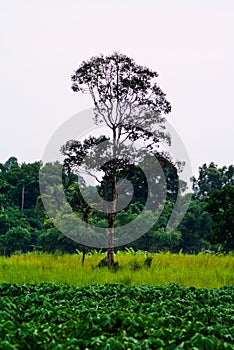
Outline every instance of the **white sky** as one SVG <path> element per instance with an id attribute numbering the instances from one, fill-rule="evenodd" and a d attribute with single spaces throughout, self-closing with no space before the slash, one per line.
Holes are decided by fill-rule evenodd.
<path id="1" fill-rule="evenodd" d="M 199 165 L 213 161 L 220 165 L 233 165 L 234 97 L 234 0 L 206 1 L 172 1 L 128 0 L 122 1 L 34 0 L 0 0 L 0 104 L 1 126 L 0 162 L 4 162 L 11 156 L 16 156 L 20 162 L 31 162 L 41 159 L 47 143 L 54 132 L 65 120 L 82 110 L 91 106 L 91 100 L 87 96 L 75 94 L 71 89 L 70 76 L 82 61 L 100 53 L 110 54 L 116 51 L 126 54 L 131 57 L 139 64 L 145 65 L 159 73 L 158 82 L 172 104 L 172 112 L 167 119 L 178 132 L 185 144 L 195 173 Z"/>

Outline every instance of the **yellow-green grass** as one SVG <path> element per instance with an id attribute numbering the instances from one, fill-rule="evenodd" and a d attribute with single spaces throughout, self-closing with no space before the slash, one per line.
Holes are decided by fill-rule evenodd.
<path id="1" fill-rule="evenodd" d="M 23 255 L 14 255 L 10 257 L 0 257 L 0 283 L 45 283 L 68 284 L 81 286 L 94 284 L 121 283 L 127 285 L 165 285 L 171 283 L 180 284 L 186 286 L 194 286 L 204 288 L 218 288 L 222 286 L 234 286 L 234 256 L 229 255 L 225 256 L 217 256 L 206 254 L 191 255 L 164 253 L 149 255 L 153 258 L 151 267 L 147 267 L 143 264 L 148 254 L 131 254 L 123 252 L 117 252 L 115 259 L 120 264 L 120 269 L 115 272 L 106 268 L 96 268 L 97 264 L 105 257 L 105 254 L 98 254 L 86 255 L 84 267 L 81 266 L 82 254 L 67 255 L 38 254 L 30 253 Z"/>

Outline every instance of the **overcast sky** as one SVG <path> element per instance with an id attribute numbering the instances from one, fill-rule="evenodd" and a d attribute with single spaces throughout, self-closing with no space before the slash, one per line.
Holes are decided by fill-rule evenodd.
<path id="1" fill-rule="evenodd" d="M 0 162 L 4 162 L 11 156 L 16 156 L 20 162 L 31 162 L 42 159 L 43 152 L 54 131 L 66 120 L 80 111 L 92 106 L 91 101 L 87 96 L 79 95 L 71 90 L 70 76 L 82 61 L 100 53 L 109 54 L 117 51 L 133 58 L 138 64 L 145 65 L 159 73 L 158 82 L 172 104 L 172 112 L 167 119 L 181 137 L 186 147 L 195 173 L 199 165 L 213 161 L 219 165 L 229 165 L 234 163 L 233 147 L 234 115 L 234 2 L 222 0 L 218 1 L 165 1 L 150 0 L 138 1 L 117 1 L 41 0 L 29 1 L 0 0 L 0 93 L 1 133 Z"/>

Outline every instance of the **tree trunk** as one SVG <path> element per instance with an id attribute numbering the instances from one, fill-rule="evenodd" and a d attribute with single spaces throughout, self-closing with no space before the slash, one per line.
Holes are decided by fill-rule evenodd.
<path id="1" fill-rule="evenodd" d="M 112 268 L 111 267 L 114 262 L 114 225 L 115 215 L 114 213 L 110 213 L 108 216 L 108 230 L 109 228 L 108 237 L 108 241 L 107 258 L 108 268 Z"/>
<path id="2" fill-rule="evenodd" d="M 82 267 L 84 267 L 85 258 L 86 250 L 85 246 L 83 244 L 82 249 Z"/>
<path id="3" fill-rule="evenodd" d="M 88 227 L 89 221 L 88 212 L 85 212 L 83 217 L 84 223 L 85 232 L 85 236 L 87 239 L 88 231 Z M 82 267 L 84 266 L 85 258 L 86 251 L 86 247 L 84 244 L 82 247 Z"/>
<path id="4" fill-rule="evenodd" d="M 111 207 L 111 211 L 108 215 L 108 241 L 107 258 L 108 268 L 112 268 L 111 267 L 114 262 L 114 231 L 115 233 L 114 225 L 116 213 L 117 190 L 116 168 L 116 147 L 117 149 L 116 140 L 116 129 L 117 128 L 113 127 L 113 162 L 112 189 L 112 194 L 111 199 L 112 203 Z"/>
<path id="5" fill-rule="evenodd" d="M 23 184 L 21 196 L 21 210 L 24 210 L 24 205 L 25 191 L 25 184 Z"/>

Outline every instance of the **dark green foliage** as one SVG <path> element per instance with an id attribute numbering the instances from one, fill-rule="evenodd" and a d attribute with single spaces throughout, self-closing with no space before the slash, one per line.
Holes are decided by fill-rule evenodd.
<path id="1" fill-rule="evenodd" d="M 108 267 L 108 264 L 107 257 L 103 257 L 105 258 L 101 259 L 97 266 L 97 268 L 104 268 Z M 111 271 L 116 272 L 122 267 L 120 266 L 118 261 L 114 261 L 114 262 L 111 267 Z"/>
<path id="2" fill-rule="evenodd" d="M 121 267 L 118 261 L 114 261 L 114 262 L 111 267 L 111 270 L 114 272 L 116 272 L 121 269 Z"/>
<path id="3" fill-rule="evenodd" d="M 4 254 L 9 255 L 17 251 L 23 252 L 24 253 L 29 250 L 29 248 L 31 240 L 31 236 L 30 231 L 26 228 L 18 226 L 17 226 L 8 230 L 6 234 L 0 236 L 0 246 L 1 250 L 3 250 Z"/>
<path id="4" fill-rule="evenodd" d="M 1 193 L 6 194 L 7 198 L 6 200 L 2 202 L 3 207 L 8 205 L 15 206 L 19 208 L 23 205 L 23 209 L 33 209 L 35 205 L 36 200 L 40 193 L 39 188 L 39 171 L 41 164 L 40 162 L 29 163 L 29 164 L 24 163 L 20 166 L 17 162 L 13 162 L 5 171 L 0 172 L 0 185 Z"/>
<path id="5" fill-rule="evenodd" d="M 225 250 L 234 250 L 234 186 L 226 185 L 220 190 L 215 191 L 208 199 L 207 204 L 205 208 L 211 215 L 213 221 L 212 230 L 209 236 L 210 241 L 213 243 L 219 243 L 223 244 Z"/>
<path id="6" fill-rule="evenodd" d="M 185 253 L 198 253 L 203 247 L 204 241 L 207 237 L 211 230 L 211 217 L 207 211 L 205 211 L 205 202 L 194 198 L 191 202 L 188 210 L 185 216 L 180 224 L 178 228 L 182 235 L 182 240 L 181 247 Z"/>
<path id="7" fill-rule="evenodd" d="M 72 254 L 76 253 L 76 250 L 80 248 L 80 245 L 75 242 L 67 237 L 62 233 L 55 227 L 51 227 L 51 228 L 44 229 L 44 230 L 40 232 L 38 237 L 37 240 L 36 247 L 38 250 L 42 250 L 43 252 L 52 253 L 56 253 L 54 252 L 58 250 L 64 253 L 68 253 Z"/>
<path id="8" fill-rule="evenodd" d="M 200 192 L 198 194 L 199 197 L 204 196 L 211 195 L 214 191 L 222 189 L 223 186 L 228 185 L 234 186 L 234 165 L 231 165 L 228 167 L 225 166 L 221 168 L 218 168 L 218 167 L 215 163 L 211 162 L 207 167 L 207 164 L 203 164 L 199 169 L 199 175 L 197 179 L 194 176 L 193 180 L 194 186 L 196 183 L 199 187 Z"/>
<path id="9" fill-rule="evenodd" d="M 101 260 L 98 264 L 97 267 L 100 268 L 107 267 L 108 265 L 107 261 L 107 257 L 105 257 L 102 259 Z"/>
<path id="10" fill-rule="evenodd" d="M 86 287 L 59 286 L 51 284 L 33 285 L 19 285 L 1 284 L 0 289 L 0 307 L 1 311 L 0 328 L 0 349 L 52 349 L 93 349 L 97 350 L 106 349 L 172 349 L 234 349 L 234 328 L 233 324 L 234 316 L 234 287 L 225 287 L 218 289 L 200 289 L 193 287 L 186 288 L 175 284 L 158 287 L 143 286 L 139 287 L 125 287 L 121 285 L 92 286 Z"/>
<path id="11" fill-rule="evenodd" d="M 162 156 L 159 160 L 166 176 L 167 184 L 167 199 L 159 219 L 152 229 L 142 237 L 128 245 L 137 250 L 142 250 L 152 252 L 166 251 L 177 252 L 181 249 L 186 253 L 196 253 L 206 249 L 214 251 L 222 250 L 222 252 L 234 250 L 233 236 L 234 230 L 233 219 L 234 215 L 233 202 L 233 166 L 218 168 L 212 163 L 208 166 L 201 167 L 200 183 L 202 195 L 194 195 L 187 213 L 177 229 L 169 234 L 164 231 L 173 209 L 178 189 L 178 179 L 175 166 Z M 7 166 L 0 164 L 0 254 L 9 255 L 15 253 L 37 250 L 53 253 L 57 250 L 69 253 L 75 253 L 77 249 L 83 249 L 80 245 L 67 238 L 54 227 L 52 220 L 48 218 L 43 206 L 38 185 L 40 162 L 18 164 L 17 159 L 12 159 Z M 95 188 L 91 186 L 84 188 L 85 184 L 83 179 L 64 169 L 62 176 L 65 195 L 73 210 L 79 214 L 83 221 L 94 226 L 107 227 L 105 213 L 90 207 L 85 201 L 81 194 L 80 188 L 95 202 Z M 132 200 L 128 206 L 116 214 L 115 226 L 122 226 L 132 221 L 142 212 L 148 192 L 147 182 L 140 168 L 133 166 L 121 170 L 118 176 L 132 181 L 134 192 Z M 48 164 L 43 168 L 46 173 L 50 172 L 51 167 L 60 167 L 59 163 L 54 164 Z M 204 195 L 205 188 L 209 183 L 211 194 Z M 22 188 L 24 184 L 24 203 L 22 211 Z M 154 173 L 149 180 L 154 182 Z M 102 185 L 97 189 L 102 194 Z M 149 211 L 149 216 L 154 214 Z M 51 179 L 52 182 L 58 179 Z M 221 189 L 214 191 L 221 186 Z"/>
<path id="12" fill-rule="evenodd" d="M 152 256 L 147 256 L 147 257 L 144 262 L 144 265 L 147 267 L 151 267 L 152 261 L 153 260 Z"/>

